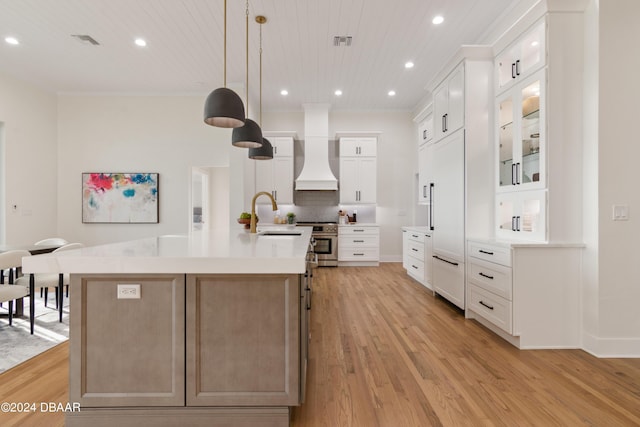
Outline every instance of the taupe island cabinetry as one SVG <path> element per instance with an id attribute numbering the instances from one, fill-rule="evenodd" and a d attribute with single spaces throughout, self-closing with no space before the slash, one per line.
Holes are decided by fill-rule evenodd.
<path id="1" fill-rule="evenodd" d="M 307 251 L 311 228 L 297 227 L 298 235 L 278 235 L 250 234 L 240 228 L 181 236 L 166 236 L 92 247 L 25 259 L 25 273 L 63 272 L 71 274 L 70 299 L 70 370 L 69 401 L 81 403 L 81 411 L 67 414 L 66 426 L 224 426 L 289 426 L 290 407 L 302 404 L 304 397 L 308 336 L 308 292 L 305 277 Z"/>

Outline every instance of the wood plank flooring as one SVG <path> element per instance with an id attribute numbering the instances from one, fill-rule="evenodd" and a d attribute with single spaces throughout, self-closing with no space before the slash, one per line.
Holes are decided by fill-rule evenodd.
<path id="1" fill-rule="evenodd" d="M 640 426 L 640 359 L 598 359 L 580 350 L 519 351 L 475 322 L 465 319 L 461 312 L 442 299 L 433 297 L 428 291 L 409 278 L 398 263 L 386 263 L 377 268 L 322 268 L 316 270 L 311 315 L 312 327 L 306 404 L 293 411 L 291 426 L 364 426 Z M 66 343 L 0 375 L 0 401 L 53 402 L 67 403 L 68 348 Z M 0 426 L 64 426 L 63 414 L 37 412 L 32 414 L 0 414 Z"/>

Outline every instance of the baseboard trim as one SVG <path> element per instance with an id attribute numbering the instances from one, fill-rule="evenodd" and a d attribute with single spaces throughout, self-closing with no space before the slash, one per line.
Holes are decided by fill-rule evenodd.
<path id="1" fill-rule="evenodd" d="M 599 358 L 640 358 L 640 338 L 605 338 L 596 336 L 587 332 L 583 332 L 582 341 L 584 350 L 589 353 Z"/>

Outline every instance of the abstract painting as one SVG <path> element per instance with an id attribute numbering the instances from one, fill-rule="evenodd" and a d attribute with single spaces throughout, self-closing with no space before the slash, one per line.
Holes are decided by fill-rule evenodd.
<path id="1" fill-rule="evenodd" d="M 82 173 L 82 223 L 158 223 L 158 173 Z"/>

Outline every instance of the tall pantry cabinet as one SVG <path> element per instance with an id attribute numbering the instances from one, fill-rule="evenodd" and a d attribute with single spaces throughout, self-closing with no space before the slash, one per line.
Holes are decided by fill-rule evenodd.
<path id="1" fill-rule="evenodd" d="M 495 239 L 469 239 L 467 251 L 467 318 L 474 318 L 519 348 L 580 348 L 580 286 L 582 250 L 582 158 L 581 133 L 582 125 L 583 13 L 579 4 L 568 5 L 564 2 L 547 1 L 539 3 L 517 21 L 495 44 L 494 98 L 495 180 Z"/>
<path id="2" fill-rule="evenodd" d="M 419 177 L 427 176 L 429 190 L 426 199 L 429 206 L 430 225 L 433 231 L 432 282 L 434 291 L 460 308 L 465 309 L 465 265 L 466 237 L 471 236 L 490 236 L 492 223 L 491 212 L 487 207 L 493 200 L 493 177 L 489 165 L 493 163 L 488 117 L 491 110 L 490 88 L 492 84 L 492 51 L 490 47 L 476 46 L 464 46 L 428 87 L 433 94 L 433 115 L 434 141 L 425 153 L 430 157 L 421 162 L 418 181 L 427 182 Z"/>

